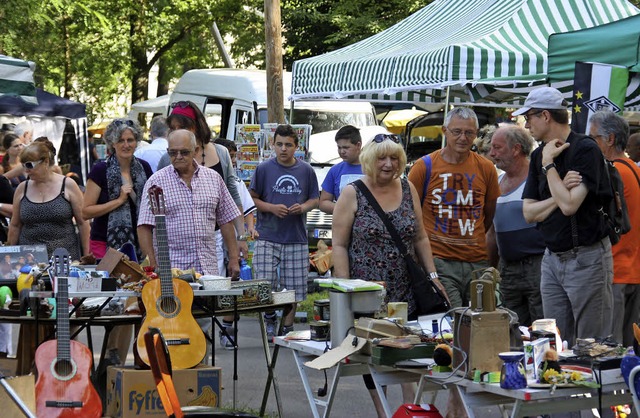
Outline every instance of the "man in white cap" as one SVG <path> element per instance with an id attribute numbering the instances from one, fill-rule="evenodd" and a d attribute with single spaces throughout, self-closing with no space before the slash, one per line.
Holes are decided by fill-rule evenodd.
<path id="1" fill-rule="evenodd" d="M 542 261 L 541 272 L 541 293 L 545 318 L 555 318 L 562 337 L 572 346 L 575 338 L 605 337 L 611 333 L 613 262 L 607 225 L 600 211 L 602 199 L 611 199 L 610 187 L 604 171 L 603 156 L 595 141 L 572 131 L 568 123 L 567 105 L 558 89 L 543 87 L 530 92 L 523 107 L 512 114 L 525 116 L 525 125 L 536 140 L 544 143 L 532 153 L 528 176 L 523 195 L 523 213 L 527 222 L 537 222 L 547 247 Z M 570 171 L 572 175 L 563 181 Z"/>

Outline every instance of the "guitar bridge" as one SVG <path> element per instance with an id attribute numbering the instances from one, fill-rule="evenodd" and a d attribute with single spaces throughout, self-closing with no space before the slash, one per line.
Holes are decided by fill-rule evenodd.
<path id="1" fill-rule="evenodd" d="M 83 406 L 83 402 L 79 401 L 46 401 L 45 404 L 46 407 L 61 408 L 82 408 Z"/>
<path id="2" fill-rule="evenodd" d="M 167 345 L 171 346 L 176 345 L 189 345 L 190 343 L 190 339 L 188 338 L 182 338 L 178 339 L 167 339 L 166 341 Z"/>

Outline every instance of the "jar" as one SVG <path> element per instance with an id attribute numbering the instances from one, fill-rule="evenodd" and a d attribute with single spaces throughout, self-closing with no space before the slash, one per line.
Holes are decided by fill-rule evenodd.
<path id="1" fill-rule="evenodd" d="M 525 388 L 527 384 L 524 365 L 523 366 L 524 352 L 505 352 L 499 353 L 499 357 L 503 360 L 500 379 L 500 387 L 504 389 L 520 389 Z"/>

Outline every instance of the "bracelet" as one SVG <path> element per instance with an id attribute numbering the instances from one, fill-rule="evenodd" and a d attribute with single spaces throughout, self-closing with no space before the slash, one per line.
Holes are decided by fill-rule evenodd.
<path id="1" fill-rule="evenodd" d="M 248 233 L 247 235 L 246 233 L 241 235 L 236 236 L 236 240 L 239 241 L 247 241 L 248 237 Z"/>
<path id="2" fill-rule="evenodd" d="M 438 273 L 434 271 L 434 272 L 429 273 L 430 280 L 435 280 L 439 278 Z"/>

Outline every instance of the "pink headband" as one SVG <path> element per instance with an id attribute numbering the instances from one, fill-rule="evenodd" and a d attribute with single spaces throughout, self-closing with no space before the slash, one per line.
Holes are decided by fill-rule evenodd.
<path id="1" fill-rule="evenodd" d="M 193 120 L 194 121 L 196 121 L 196 114 L 194 110 L 190 106 L 184 107 L 179 106 L 175 106 L 171 111 L 171 115 L 178 114 L 178 115 L 182 115 Z"/>

